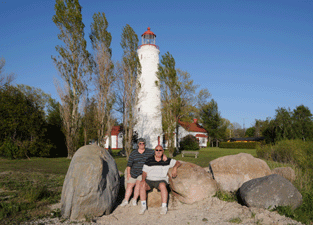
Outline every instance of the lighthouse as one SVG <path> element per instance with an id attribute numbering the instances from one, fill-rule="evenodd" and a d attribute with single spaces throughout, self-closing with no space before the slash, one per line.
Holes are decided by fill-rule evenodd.
<path id="1" fill-rule="evenodd" d="M 138 78 L 140 84 L 138 98 L 138 102 L 135 109 L 136 119 L 136 124 L 134 130 L 138 135 L 138 137 L 142 137 L 146 139 L 146 147 L 154 149 L 161 142 L 162 128 L 161 101 L 160 94 L 160 90 L 156 83 L 158 79 L 156 74 L 158 70 L 159 58 L 159 48 L 156 44 L 155 40 L 156 36 L 150 29 L 150 27 L 148 27 L 147 31 L 142 34 L 142 42 L 137 51 L 138 55 L 141 65 L 141 74 Z"/>

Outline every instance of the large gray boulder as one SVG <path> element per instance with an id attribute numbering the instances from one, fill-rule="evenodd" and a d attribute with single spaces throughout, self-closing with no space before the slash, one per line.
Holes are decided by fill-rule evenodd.
<path id="1" fill-rule="evenodd" d="M 119 191 L 119 175 L 116 164 L 113 158 L 105 149 L 95 145 L 88 145 L 80 148 L 74 155 L 71 161 L 63 186 L 61 200 L 61 213 L 63 217 L 73 220 L 79 220 L 83 219 L 87 216 L 89 217 L 100 216 L 111 213 L 113 207 Z"/>
<path id="2" fill-rule="evenodd" d="M 261 160 L 262 159 L 255 158 L 251 155 L 246 153 L 242 153 L 235 155 L 230 155 L 218 158 L 210 162 L 210 165 L 213 176 L 216 181 L 221 189 L 225 191 L 231 191 L 229 192 L 237 191 L 242 184 L 247 181 L 272 174 L 270 169 L 265 161 Z"/>
<path id="3" fill-rule="evenodd" d="M 267 208 L 274 208 L 278 206 L 290 206 L 293 208 L 300 206 L 302 202 L 302 196 L 298 190 L 293 186 L 291 182 L 279 175 L 275 174 L 251 180 L 245 183 L 240 187 L 239 191 L 239 195 L 245 205 L 249 207 Z"/>
<path id="4" fill-rule="evenodd" d="M 217 189 L 217 185 L 215 180 L 213 179 L 211 174 L 207 172 L 201 167 L 195 164 L 187 162 L 180 161 L 181 165 L 177 170 L 177 177 L 173 179 L 171 176 L 172 168 L 169 171 L 169 181 L 170 187 L 174 196 L 180 201 L 187 204 L 191 204 L 195 202 L 199 201 L 212 196 L 216 193 Z"/>

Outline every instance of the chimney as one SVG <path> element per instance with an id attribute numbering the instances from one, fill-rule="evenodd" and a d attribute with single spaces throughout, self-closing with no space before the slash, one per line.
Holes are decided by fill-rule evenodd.
<path id="1" fill-rule="evenodd" d="M 198 119 L 195 118 L 193 119 L 194 123 L 197 123 Z"/>

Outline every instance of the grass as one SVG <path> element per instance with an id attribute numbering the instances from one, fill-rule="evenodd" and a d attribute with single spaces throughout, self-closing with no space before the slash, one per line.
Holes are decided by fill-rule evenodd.
<path id="1" fill-rule="evenodd" d="M 29 160 L 9 160 L 0 158 L 0 218 L 1 224 L 20 224 L 21 222 L 43 217 L 50 215 L 56 215 L 55 212 L 51 214 L 51 210 L 47 206 L 59 202 L 61 194 L 64 179 L 71 160 L 63 158 L 51 159 L 53 158 L 33 158 Z"/>

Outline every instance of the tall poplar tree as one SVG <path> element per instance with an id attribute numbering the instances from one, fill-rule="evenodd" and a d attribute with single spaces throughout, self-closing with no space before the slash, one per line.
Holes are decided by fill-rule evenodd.
<path id="1" fill-rule="evenodd" d="M 121 46 L 123 49 L 123 53 L 122 62 L 120 68 L 120 78 L 121 96 L 120 96 L 122 107 L 121 105 L 121 110 L 123 114 L 123 145 L 126 152 L 127 159 L 128 158 L 132 150 L 133 129 L 137 121 L 136 120 L 134 112 L 134 109 L 138 102 L 138 96 L 140 85 L 138 79 L 141 73 L 141 67 L 139 59 L 137 54 L 138 44 L 138 37 L 137 35 L 130 25 L 127 24 L 123 29 L 122 35 Z"/>
<path id="2" fill-rule="evenodd" d="M 64 44 L 64 46 L 56 46 L 56 50 L 60 55 L 52 58 L 57 68 L 64 83 L 63 87 L 57 86 L 61 101 L 60 111 L 62 116 L 68 151 L 68 157 L 71 159 L 77 149 L 79 125 L 80 120 L 79 109 L 79 105 L 82 95 L 86 89 L 88 77 L 88 75 L 91 71 L 90 55 L 86 48 L 87 44 L 84 38 L 84 25 L 82 21 L 81 7 L 78 0 L 56 0 L 55 9 L 55 14 L 53 17 L 53 21 L 60 30 L 58 37 Z"/>
<path id="3" fill-rule="evenodd" d="M 179 120 L 185 119 L 187 120 L 194 115 L 190 113 L 196 110 L 195 108 L 196 104 L 195 93 L 197 86 L 193 84 L 193 80 L 190 79 L 190 73 L 175 68 L 175 61 L 172 55 L 168 52 L 162 56 L 161 63 L 158 68 L 157 76 L 159 80 L 157 84 L 160 88 L 161 93 L 162 115 L 162 122 L 163 130 L 166 134 L 167 139 L 168 143 L 168 147 L 170 156 L 172 157 L 176 147 L 176 149 L 178 149 L 179 125 Z M 176 138 L 176 146 L 175 145 L 175 136 Z"/>
<path id="4" fill-rule="evenodd" d="M 113 85 L 116 80 L 114 73 L 114 66 L 111 59 L 112 51 L 110 47 L 112 38 L 110 32 L 107 31 L 108 23 L 104 13 L 98 13 L 93 14 L 93 22 L 91 25 L 91 32 L 90 36 L 92 47 L 94 51 L 95 73 L 94 84 L 96 88 L 95 99 L 96 97 L 97 107 L 95 113 L 98 142 L 103 148 L 105 144 L 104 142 L 106 133 L 110 134 L 113 124 L 112 115 L 112 111 L 115 100 L 115 95 Z M 109 147 L 110 145 L 110 136 L 109 134 Z"/>

